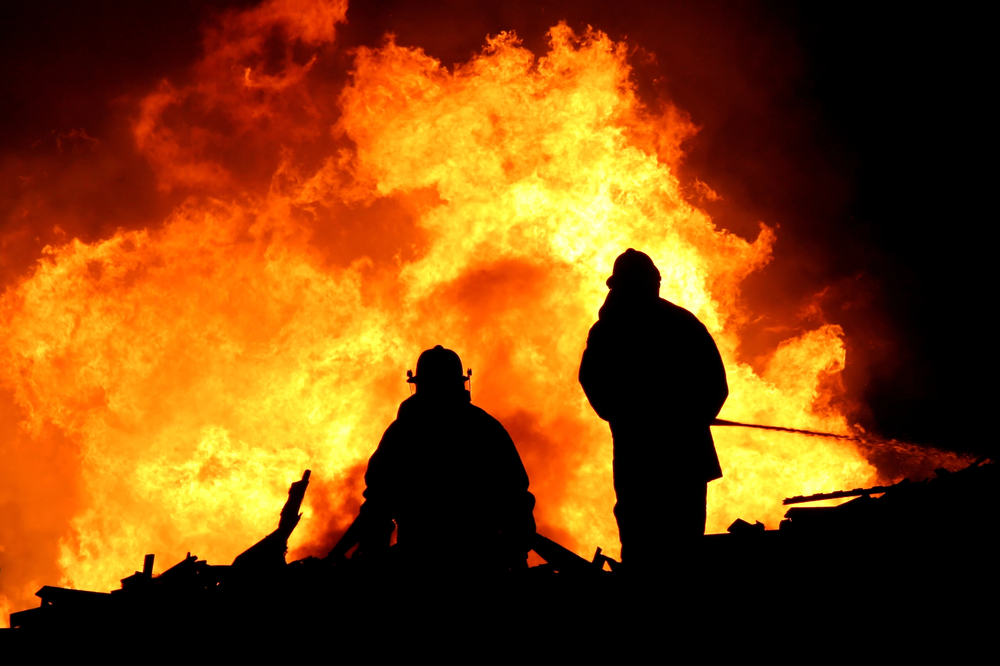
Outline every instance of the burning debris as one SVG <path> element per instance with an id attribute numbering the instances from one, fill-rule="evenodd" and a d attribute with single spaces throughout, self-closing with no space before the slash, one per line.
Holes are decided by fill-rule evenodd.
<path id="1" fill-rule="evenodd" d="M 1000 464 L 983 458 L 958 471 L 937 470 L 936 477 L 921 481 L 904 480 L 896 484 L 785 498 L 784 504 L 789 507 L 777 530 L 766 530 L 762 524 L 736 520 L 725 534 L 708 535 L 704 538 L 703 559 L 705 569 L 743 573 L 767 584 L 759 593 L 774 601 L 773 609 L 780 614 L 783 606 L 807 599 L 830 599 L 830 613 L 840 601 L 852 596 L 876 599 L 903 619 L 919 611 L 926 618 L 946 619 L 947 608 L 957 613 L 971 612 L 997 589 L 992 571 L 994 554 L 993 536 L 1000 524 L 1000 506 L 996 500 L 1000 482 Z M 800 506 L 812 503 L 846 500 L 835 506 Z M 980 581 L 970 587 L 966 580 Z"/>
<path id="2" fill-rule="evenodd" d="M 936 470 L 936 478 L 915 482 L 905 479 L 897 484 L 786 498 L 782 504 L 791 505 L 779 527 L 779 532 L 802 537 L 838 538 L 848 535 L 884 545 L 897 544 L 913 547 L 922 540 L 948 542 L 950 546 L 963 551 L 962 557 L 975 557 L 978 551 L 970 546 L 995 530 L 1000 520 L 995 499 L 998 486 L 1000 466 L 984 457 L 964 469 L 953 472 L 943 468 Z M 837 506 L 801 507 L 797 505 L 845 498 L 854 498 Z"/>
<path id="3" fill-rule="evenodd" d="M 231 565 L 212 565 L 189 552 L 183 560 L 158 575 L 153 576 L 154 554 L 144 556 L 143 569 L 121 580 L 121 588 L 110 593 L 45 586 L 36 593 L 42 604 L 37 608 L 12 613 L 9 620 L 12 628 L 47 630 L 125 629 L 193 621 L 226 624 L 225 618 L 231 618 L 233 628 L 248 621 L 246 603 L 259 609 L 263 598 L 303 601 L 364 586 L 369 595 L 372 577 L 384 578 L 387 573 L 376 568 L 362 558 L 347 558 L 342 554 L 355 545 L 357 530 L 352 526 L 327 557 L 286 562 L 287 542 L 302 516 L 299 512 L 312 472 L 306 469 L 301 479 L 290 486 L 286 503 L 281 510 L 278 528 L 236 557 Z M 618 564 L 598 549 L 592 561 L 588 561 L 553 541 L 536 533 L 531 546 L 547 563 L 532 568 L 532 574 L 594 575 Z"/>
<path id="4" fill-rule="evenodd" d="M 698 572 L 752 571 L 757 578 L 770 582 L 756 593 L 762 608 L 780 608 L 806 589 L 813 595 L 829 592 L 839 597 L 869 580 L 879 580 L 880 596 L 911 590 L 930 567 L 937 571 L 959 570 L 973 572 L 992 565 L 992 539 L 1000 518 L 995 498 L 1000 482 L 1000 465 L 983 459 L 958 472 L 939 471 L 936 479 L 785 499 L 791 507 L 778 531 L 736 520 L 726 535 L 706 535 L 700 550 Z M 10 615 L 11 627 L 41 631 L 191 626 L 203 623 L 216 629 L 247 627 L 267 603 L 300 610 L 285 619 L 291 624 L 271 623 L 272 630 L 309 621 L 326 623 L 332 610 L 321 600 L 347 596 L 356 604 L 372 603 L 373 590 L 385 585 L 399 595 L 400 585 L 417 583 L 344 556 L 343 547 L 356 539 L 348 532 L 328 557 L 285 562 L 287 540 L 301 518 L 300 508 L 311 474 L 307 469 L 300 481 L 293 482 L 276 530 L 236 557 L 231 565 L 212 565 L 192 554 L 159 575 L 153 576 L 154 555 L 145 555 L 143 569 L 121 580 L 121 589 L 109 593 L 45 586 L 37 592 L 41 606 Z M 542 589 L 551 575 L 570 580 L 586 595 L 629 593 L 632 577 L 619 574 L 622 565 L 597 550 L 591 562 L 538 533 L 531 548 L 546 561 L 516 579 L 529 589 Z M 670 583 L 676 595 L 688 586 L 716 602 L 732 601 L 734 592 L 726 578 L 712 582 L 681 580 Z M 855 498 L 837 507 L 801 508 L 799 504 L 848 497 Z M 445 577 L 431 579 L 435 596 L 448 589 Z M 933 592 L 970 593 L 970 587 L 934 587 Z M 662 554 L 664 576 L 676 566 L 670 553 Z M 595 584 L 619 580 L 623 581 L 611 587 Z M 983 581 L 983 594 L 993 583 Z M 464 577 L 463 586 L 476 582 Z"/>
<path id="5" fill-rule="evenodd" d="M 123 626 L 132 622 L 145 624 L 155 619 L 162 619 L 175 612 L 182 616 L 218 605 L 220 598 L 226 597 L 233 587 L 239 589 L 241 583 L 259 584 L 259 578 L 280 575 L 286 566 L 287 542 L 302 516 L 299 512 L 312 472 L 307 469 L 300 480 L 293 483 L 289 489 L 288 498 L 281 511 L 278 528 L 235 558 L 231 565 L 211 565 L 189 552 L 183 560 L 157 576 L 153 576 L 154 554 L 145 555 L 143 570 L 121 580 L 121 589 L 106 593 L 45 586 L 36 595 L 41 598 L 41 607 L 11 614 L 11 627 L 38 628 L 77 628 L 90 625 L 105 626 Z"/>

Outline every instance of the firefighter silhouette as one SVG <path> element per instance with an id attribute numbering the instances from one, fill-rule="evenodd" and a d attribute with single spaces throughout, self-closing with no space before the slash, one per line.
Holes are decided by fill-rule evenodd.
<path id="1" fill-rule="evenodd" d="M 614 484 L 617 502 L 615 508 L 625 569 L 656 566 L 658 559 L 694 544 L 705 531 L 707 482 L 723 476 L 709 426 L 729 395 L 725 371 L 718 349 L 704 325 L 691 312 L 659 297 L 660 273 L 648 255 L 630 248 L 616 259 L 612 276 L 606 281 L 610 291 L 590 331 L 579 374 L 580 382 L 595 412 L 610 424 L 614 445 Z"/>
<path id="2" fill-rule="evenodd" d="M 432 570 L 472 568 L 485 573 L 524 568 L 535 526 L 533 515 L 534 497 L 528 490 L 529 480 L 514 444 L 502 424 L 479 407 L 472 405 L 459 355 L 439 345 L 420 354 L 415 374 L 408 381 L 416 386 L 416 392 L 400 405 L 396 420 L 388 427 L 369 462 L 365 476 L 366 488 L 359 518 L 363 525 L 360 550 L 369 558 L 387 552 L 392 520 L 397 525 L 397 542 L 392 560 Z"/>

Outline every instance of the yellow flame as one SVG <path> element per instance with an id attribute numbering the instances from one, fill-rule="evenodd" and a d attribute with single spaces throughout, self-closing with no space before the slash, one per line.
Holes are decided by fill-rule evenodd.
<path id="1" fill-rule="evenodd" d="M 293 556 L 317 551 L 332 530 L 342 529 L 357 501 L 356 477 L 407 392 L 404 377 L 420 350 L 438 343 L 455 348 L 475 371 L 474 399 L 510 429 L 532 478 L 539 529 L 584 553 L 599 545 L 617 556 L 610 432 L 590 409 L 575 377 L 615 256 L 629 246 L 648 252 L 663 273 L 662 295 L 695 313 L 714 334 L 726 363 L 732 393 L 722 418 L 846 433 L 846 418 L 829 404 L 825 385 L 843 369 L 845 354 L 840 328 L 828 325 L 781 343 L 761 376 L 737 359 L 740 327 L 748 318 L 739 301 L 739 283 L 769 260 L 774 234 L 766 226 L 752 243 L 728 233 L 682 196 L 676 174 L 679 138 L 693 131 L 681 113 L 643 108 L 630 82 L 625 48 L 595 30 L 578 37 L 563 24 L 552 29 L 550 52 L 538 60 L 509 33 L 490 39 L 482 54 L 450 71 L 421 51 L 393 44 L 358 51 L 352 81 L 339 94 L 339 116 L 296 117 L 282 135 L 280 95 L 315 98 L 322 85 L 300 64 L 262 103 L 246 83 L 266 81 L 248 68 L 208 66 L 259 48 L 251 28 L 281 20 L 306 43 L 328 43 L 334 35 L 287 18 L 311 3 L 270 2 L 264 18 L 243 21 L 237 49 L 217 35 L 193 89 L 159 89 L 143 102 L 133 131 L 165 187 L 204 186 L 211 195 L 193 195 L 158 228 L 49 248 L 34 273 L 2 297 L 1 380 L 14 390 L 30 437 L 41 438 L 51 424 L 79 445 L 85 500 L 60 551 L 66 584 L 95 589 L 114 588 L 146 552 L 156 552 L 158 569 L 190 552 L 223 564 L 275 527 L 288 485 L 307 467 L 315 470 L 303 519 L 292 541 Z M 730 428 L 715 432 L 725 477 L 710 488 L 708 531 L 720 531 L 740 516 L 775 527 L 782 514 L 781 497 L 867 483 L 876 472 L 852 444 Z M 193 90 L 227 100 L 226 112 L 246 119 L 243 132 L 269 114 L 268 131 L 294 142 L 329 131 L 341 147 L 317 160 L 299 160 L 290 148 L 268 184 L 228 192 L 240 178 L 211 147 L 171 128 L 165 117 Z"/>

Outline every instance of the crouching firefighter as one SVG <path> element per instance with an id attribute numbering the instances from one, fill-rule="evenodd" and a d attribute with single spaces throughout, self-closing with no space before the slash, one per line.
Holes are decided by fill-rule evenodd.
<path id="1" fill-rule="evenodd" d="M 439 345 L 420 354 L 415 374 L 408 379 L 417 391 L 400 405 L 396 419 L 386 430 L 366 469 L 364 500 L 357 519 L 329 556 L 337 560 L 359 541 L 363 559 L 408 571 L 478 573 L 487 574 L 524 568 L 535 526 L 533 515 L 534 497 L 528 490 L 529 480 L 514 444 L 504 427 L 481 408 L 472 405 L 465 385 L 472 373 L 464 374 L 458 354 Z M 396 546 L 389 548 L 393 521 L 396 527 Z"/>

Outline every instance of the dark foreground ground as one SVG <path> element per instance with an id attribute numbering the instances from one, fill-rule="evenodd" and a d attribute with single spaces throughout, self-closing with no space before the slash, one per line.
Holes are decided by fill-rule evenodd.
<path id="1" fill-rule="evenodd" d="M 211 566 L 192 557 L 156 577 L 141 572 L 124 580 L 122 589 L 109 594 L 47 587 L 40 591 L 42 607 L 11 615 L 13 629 L 0 631 L 0 655 L 22 652 L 38 657 L 56 650 L 146 658 L 216 654 L 253 657 L 280 653 L 287 658 L 400 659 L 418 655 L 461 661 L 588 659 L 664 660 L 676 655 L 690 661 L 728 655 L 801 661 L 880 661 L 903 658 L 972 658 L 992 652 L 998 633 L 997 592 L 998 465 L 982 461 L 966 470 L 865 495 L 833 508 L 794 507 L 779 530 L 735 524 L 730 534 L 706 536 L 696 551 L 686 556 L 672 550 L 666 533 L 662 566 L 653 571 L 607 570 L 539 539 L 536 549 L 549 564 L 502 577 L 480 578 L 456 565 L 437 571 L 388 571 L 342 560 L 336 565 L 313 559 L 297 562 L 238 559 L 232 566 Z"/>

